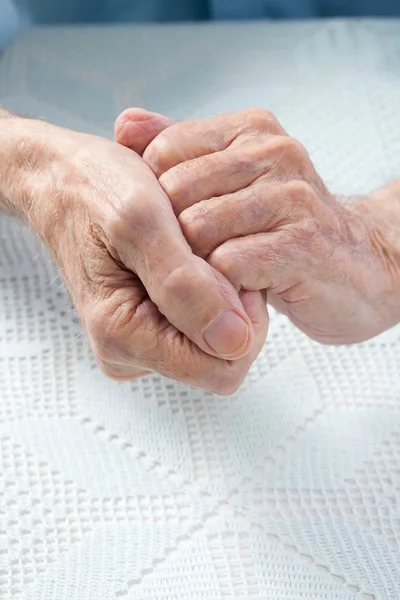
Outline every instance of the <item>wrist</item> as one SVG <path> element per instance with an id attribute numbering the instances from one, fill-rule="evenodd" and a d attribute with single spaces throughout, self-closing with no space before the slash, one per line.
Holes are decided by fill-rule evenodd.
<path id="1" fill-rule="evenodd" d="M 61 163 L 64 130 L 42 121 L 15 116 L 0 110 L 0 210 L 5 210 L 27 221 L 46 242 L 54 224 L 52 216 L 56 211 L 53 205 L 57 194 L 55 175 L 57 171 L 57 165 Z"/>
<path id="2" fill-rule="evenodd" d="M 380 324 L 380 330 L 382 331 L 400 322 L 400 186 L 399 181 L 358 200 L 349 208 L 359 221 L 364 232 L 362 245 L 366 248 L 364 266 L 365 289 L 368 289 L 372 303 L 376 306 L 377 320 Z"/>
<path id="3" fill-rule="evenodd" d="M 21 177 L 22 166 L 19 159 L 18 152 L 18 148 L 20 140 L 16 130 L 19 118 L 4 110 L 0 109 L 0 210 L 5 210 L 13 214 L 21 215 L 21 204 L 20 199 L 19 184 Z"/>
<path id="4" fill-rule="evenodd" d="M 40 160 L 40 146 L 36 141 L 34 131 L 38 122 L 13 115 L 4 111 L 0 110 L 0 208 L 22 218 L 28 219 L 34 195 L 30 188 L 33 183 L 33 178 L 29 176 L 34 174 Z"/>

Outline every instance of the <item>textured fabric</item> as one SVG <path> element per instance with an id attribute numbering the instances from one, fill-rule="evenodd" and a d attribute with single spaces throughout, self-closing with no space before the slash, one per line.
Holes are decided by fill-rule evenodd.
<path id="1" fill-rule="evenodd" d="M 121 385 L 106 379 L 97 368 L 56 271 L 34 235 L 14 219 L 0 215 L 0 600 L 399 600 L 400 587 L 400 326 L 361 346 L 335 348 L 316 345 L 283 318 L 273 312 L 268 340 L 241 390 L 230 399 L 192 390 L 156 376 Z M 343 193 L 363 193 L 399 175 L 400 167 L 400 23 L 338 22 L 321 24 L 101 29 L 41 30 L 30 32 L 5 55 L 0 64 L 0 100 L 9 107 L 42 116 L 63 125 L 111 136 L 115 113 L 128 105 L 143 105 L 178 118 L 202 116 L 229 109 L 260 105 L 274 110 L 287 130 L 304 142 L 331 190 Z"/>

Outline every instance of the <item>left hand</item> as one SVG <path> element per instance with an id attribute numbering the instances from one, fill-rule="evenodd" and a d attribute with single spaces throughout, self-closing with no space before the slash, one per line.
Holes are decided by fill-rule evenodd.
<path id="1" fill-rule="evenodd" d="M 274 116 L 265 110 L 253 109 L 208 119 L 184 122 L 172 125 L 159 134 L 144 152 L 143 157 L 159 179 L 172 204 L 186 238 L 195 253 L 204 258 L 231 281 L 238 290 L 267 290 L 269 302 L 288 316 L 293 323 L 312 338 L 324 343 L 352 343 L 367 339 L 379 333 L 392 324 L 384 305 L 391 292 L 391 267 L 384 234 L 377 235 L 372 225 L 356 207 L 341 205 L 327 189 L 318 175 L 306 150 L 299 142 L 288 136 Z M 126 135 L 119 135 L 121 125 L 130 119 L 129 109 L 119 117 L 116 132 L 117 141 L 135 149 L 138 141 Z"/>
<path id="2" fill-rule="evenodd" d="M 183 235 L 168 198 L 151 170 L 137 154 L 120 145 L 102 138 L 60 128 L 42 121 L 0 116 L 0 195 L 11 212 L 25 218 L 49 248 L 65 282 L 99 365 L 106 375 L 119 380 L 129 380 L 150 372 L 156 372 L 187 384 L 223 394 L 230 394 L 237 390 L 265 341 L 268 319 L 265 300 L 259 291 L 238 294 L 231 283 L 202 259 L 194 255 Z M 169 123 L 159 116 L 148 120 L 142 111 L 137 117 L 141 138 L 154 136 Z"/>

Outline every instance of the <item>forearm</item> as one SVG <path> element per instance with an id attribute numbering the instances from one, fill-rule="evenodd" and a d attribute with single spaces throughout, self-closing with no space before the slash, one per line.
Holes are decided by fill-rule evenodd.
<path id="1" fill-rule="evenodd" d="M 6 211 L 27 221 L 37 232 L 41 237 L 46 238 L 46 230 L 52 230 L 51 214 L 57 213 L 55 203 L 65 184 L 64 154 L 70 150 L 68 131 L 45 122 L 39 120 L 20 117 L 0 109 L 0 211 Z"/>
<path id="2" fill-rule="evenodd" d="M 22 125 L 23 122 L 28 123 L 28 121 L 12 114 L 7 111 L 0 108 L 0 211 L 6 211 L 18 216 L 25 217 L 27 208 L 26 203 L 26 194 L 27 192 L 25 184 L 27 168 L 29 164 L 28 154 L 30 145 L 26 143 L 29 127 L 27 128 Z"/>

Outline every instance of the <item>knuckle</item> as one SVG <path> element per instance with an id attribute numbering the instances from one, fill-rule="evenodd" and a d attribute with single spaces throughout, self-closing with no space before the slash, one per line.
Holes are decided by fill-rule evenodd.
<path id="1" fill-rule="evenodd" d="M 263 171 L 262 160 L 268 153 L 268 147 L 264 140 L 250 140 L 245 142 L 241 150 L 243 151 L 239 154 L 236 154 L 235 159 L 235 170 L 243 174 L 254 175 L 254 176 L 259 175 Z M 226 158 L 228 168 L 231 158 L 228 154 Z"/>
<path id="2" fill-rule="evenodd" d="M 298 165 L 302 165 L 309 160 L 307 151 L 303 145 L 299 141 L 294 138 L 287 136 L 280 136 L 278 144 L 278 149 L 280 153 L 283 160 L 287 160 Z"/>
<path id="3" fill-rule="evenodd" d="M 209 261 L 212 266 L 229 280 L 234 281 L 237 270 L 242 260 L 241 255 L 232 248 L 235 243 L 234 241 L 227 241 L 224 245 L 220 246 L 213 251 L 209 258 Z"/>
<path id="4" fill-rule="evenodd" d="M 138 349 L 135 344 L 131 343 L 138 325 L 133 318 L 134 310 L 129 300 L 117 299 L 115 296 L 114 301 L 110 298 L 106 302 L 102 301 L 98 302 L 97 304 L 86 317 L 85 322 L 86 329 L 94 352 L 97 358 L 103 361 L 115 361 L 115 360 L 131 362 L 134 358 L 138 358 Z"/>
<path id="5" fill-rule="evenodd" d="M 201 288 L 208 283 L 208 278 L 203 269 L 199 269 L 199 264 L 192 262 L 188 262 L 172 270 L 163 282 L 163 286 L 168 295 L 177 296 L 181 297 L 187 289 L 195 285 Z"/>
<path id="6" fill-rule="evenodd" d="M 160 133 L 148 146 L 143 155 L 143 159 L 153 171 L 158 178 L 168 169 L 171 146 L 171 132 L 167 129 Z"/>
<path id="7" fill-rule="evenodd" d="M 197 246 L 199 245 L 199 241 L 205 242 L 204 238 L 207 232 L 206 219 L 202 211 L 193 207 L 185 210 L 179 215 L 178 220 L 185 237 L 193 249 L 193 243 Z"/>
<path id="8" fill-rule="evenodd" d="M 185 190 L 184 186 L 185 176 L 186 171 L 187 173 L 187 168 L 185 167 L 185 163 L 182 163 L 165 172 L 160 176 L 159 181 L 161 186 L 168 196 L 171 202 L 180 198 Z"/>
<path id="9" fill-rule="evenodd" d="M 248 257 L 246 252 L 243 252 L 240 248 L 236 247 L 237 243 L 236 240 L 231 240 L 212 251 L 207 260 L 207 261 L 214 269 L 220 273 L 239 291 L 242 286 L 242 282 L 246 272 L 248 269 L 248 260 L 252 260 L 252 257 Z M 228 246 L 225 248 L 222 246 Z"/>
<path id="10" fill-rule="evenodd" d="M 118 342 L 116 331 L 110 326 L 108 318 L 100 308 L 92 312 L 86 319 L 86 328 L 94 350 L 95 354 L 105 360 L 113 353 Z"/>
<path id="11" fill-rule="evenodd" d="M 124 196 L 120 195 L 118 202 L 115 203 L 113 210 L 107 221 L 107 229 L 111 240 L 116 242 L 127 237 L 134 240 L 136 236 L 132 236 L 133 229 L 139 232 L 151 231 L 152 221 L 151 207 L 146 200 L 148 196 L 148 191 L 141 184 L 137 183 L 134 188 L 126 192 Z"/>
<path id="12" fill-rule="evenodd" d="M 258 130 L 266 131 L 276 133 L 283 131 L 281 126 L 278 120 L 273 113 L 266 109 L 260 108 L 252 108 L 247 111 L 247 116 L 248 120 L 252 127 Z"/>
<path id="13" fill-rule="evenodd" d="M 190 302 L 194 295 L 194 290 L 198 290 L 199 293 L 203 293 L 209 286 L 209 279 L 206 275 L 203 269 L 199 269 L 198 262 L 190 261 L 173 268 L 163 280 L 162 285 L 157 287 L 152 296 L 153 302 L 157 305 L 161 312 L 167 311 L 168 307 L 175 306 L 177 302 L 181 305 L 185 305 Z"/>
<path id="14" fill-rule="evenodd" d="M 291 180 L 285 187 L 286 194 L 290 199 L 292 203 L 296 205 L 300 205 L 303 207 L 307 207 L 314 204 L 317 199 L 316 193 L 311 185 L 307 182 L 303 180 Z"/>

